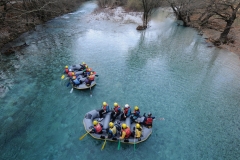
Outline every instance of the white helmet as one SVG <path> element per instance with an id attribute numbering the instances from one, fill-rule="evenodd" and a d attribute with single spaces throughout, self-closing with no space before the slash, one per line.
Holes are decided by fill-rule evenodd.
<path id="1" fill-rule="evenodd" d="M 125 104 L 125 108 L 129 108 L 129 105 L 127 104 Z"/>
<path id="2" fill-rule="evenodd" d="M 73 69 L 69 69 L 70 73 L 72 70 Z"/>

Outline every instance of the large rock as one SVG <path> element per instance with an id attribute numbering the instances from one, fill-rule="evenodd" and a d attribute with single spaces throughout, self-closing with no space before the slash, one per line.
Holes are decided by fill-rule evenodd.
<path id="1" fill-rule="evenodd" d="M 135 29 L 140 30 L 144 30 L 148 27 L 146 26 L 140 26 L 140 25 Z"/>

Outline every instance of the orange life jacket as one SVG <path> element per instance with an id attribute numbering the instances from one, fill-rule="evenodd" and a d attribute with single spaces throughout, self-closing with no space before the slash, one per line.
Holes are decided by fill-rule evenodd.
<path id="1" fill-rule="evenodd" d="M 68 72 L 68 76 L 71 77 L 72 77 L 74 72 Z"/>
<path id="2" fill-rule="evenodd" d="M 102 128 L 100 124 L 99 123 L 95 126 L 94 127 L 96 131 L 96 133 L 100 133 L 102 130 Z"/>
<path id="3" fill-rule="evenodd" d="M 94 75 L 90 75 L 89 78 L 90 81 L 94 81 L 94 77 L 95 79 Z"/>
<path id="4" fill-rule="evenodd" d="M 124 138 L 129 138 L 131 134 L 131 131 L 129 127 L 125 128 L 127 129 L 122 129 L 122 132 L 126 132 L 126 134 Z"/>

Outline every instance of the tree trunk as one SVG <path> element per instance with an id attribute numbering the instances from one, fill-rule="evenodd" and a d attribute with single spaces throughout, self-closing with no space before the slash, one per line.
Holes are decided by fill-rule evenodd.
<path id="1" fill-rule="evenodd" d="M 228 20 L 226 26 L 224 30 L 221 34 L 219 40 L 221 43 L 226 43 L 227 41 L 227 36 L 230 31 L 232 25 L 234 21 L 235 20 Z"/>
<path id="2" fill-rule="evenodd" d="M 224 30 L 221 34 L 219 40 L 221 43 L 225 43 L 227 42 L 227 38 L 228 34 L 230 31 L 231 27 L 234 22 L 235 21 L 237 12 L 240 7 L 240 2 L 235 9 L 234 9 L 232 14 L 230 18 L 224 21 L 228 22 L 227 23 L 226 26 Z"/>
<path id="3" fill-rule="evenodd" d="M 215 14 L 212 13 L 211 13 L 207 14 L 207 16 L 202 20 L 201 21 L 200 26 L 202 26 L 206 24 L 207 22 L 208 24 L 208 20 Z"/>

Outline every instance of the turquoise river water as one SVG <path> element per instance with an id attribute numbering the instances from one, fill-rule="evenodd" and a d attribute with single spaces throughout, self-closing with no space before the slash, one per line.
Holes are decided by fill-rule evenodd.
<path id="1" fill-rule="evenodd" d="M 181 159 L 188 160 L 205 159 L 231 160 L 240 159 L 240 62 L 237 55 L 226 51 L 207 46 L 204 39 L 194 29 L 181 27 L 170 17 L 166 17 L 166 13 L 162 11 L 155 15 L 150 23 L 151 27 L 142 32 L 135 30 L 138 24 L 115 22 L 108 20 L 91 19 L 90 13 L 98 6 L 93 2 L 86 2 L 77 11 L 54 19 L 43 25 L 37 26 L 35 30 L 24 34 L 10 45 L 17 45 L 25 42 L 30 45 L 21 49 L 11 56 L 1 56 L 0 77 L 1 75 L 0 88 L 0 160 L 94 160 L 101 159 L 138 160 L 142 159 L 177 160 Z M 85 113 L 93 109 L 99 109 L 104 100 L 112 107 L 114 102 L 118 102 L 122 106 L 127 103 L 131 106 L 138 105 L 142 114 L 152 112 L 155 117 L 153 132 L 147 141 L 136 145 L 136 151 L 133 145 L 121 144 L 120 150 L 117 149 L 118 143 L 108 141 L 102 151 L 101 150 L 104 141 L 94 139 L 88 135 L 82 140 L 78 138 L 86 133 L 82 123 Z M 78 64 L 84 61 L 98 73 L 97 84 L 92 90 L 92 98 L 89 90 L 75 90 L 70 94 L 71 87 L 66 87 L 66 81 L 60 79 L 65 65 Z"/>

